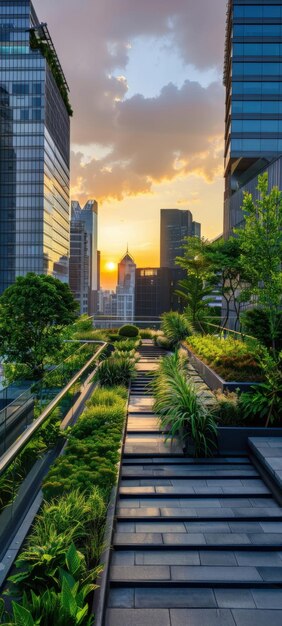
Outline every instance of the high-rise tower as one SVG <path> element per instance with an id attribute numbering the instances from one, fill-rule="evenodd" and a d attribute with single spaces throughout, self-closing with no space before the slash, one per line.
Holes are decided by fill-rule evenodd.
<path id="1" fill-rule="evenodd" d="M 86 249 L 88 257 L 88 313 L 91 317 L 97 312 L 98 306 L 98 253 L 97 249 L 98 227 L 98 203 L 94 200 L 89 200 L 82 209 L 78 201 L 73 201 L 71 204 L 71 223 L 74 224 L 78 222 L 83 223 L 85 232 L 87 235 L 87 245 Z M 71 266 L 74 270 L 74 265 Z"/>
<path id="2" fill-rule="evenodd" d="M 30 0 L 0 0 L 0 217 L 0 293 L 19 276 L 30 272 L 51 274 L 63 281 L 68 281 L 69 229 L 69 186 L 70 108 L 67 83 L 46 24 L 40 24 Z"/>
<path id="3" fill-rule="evenodd" d="M 266 169 L 269 174 L 269 186 L 277 185 L 282 189 L 282 78 L 281 74 L 282 62 L 282 0 L 229 0 L 227 4 L 227 18 L 224 81 L 226 89 L 225 146 L 225 188 L 224 233 L 227 238 L 234 227 L 242 222 L 243 217 L 241 209 L 244 189 L 255 194 L 258 173 Z"/>
<path id="4" fill-rule="evenodd" d="M 182 248 L 185 238 L 189 236 L 201 236 L 201 225 L 193 221 L 193 217 L 191 212 L 187 210 L 171 209 L 161 209 L 160 251 L 160 267 L 176 268 L 175 258 L 178 256 L 182 256 Z"/>

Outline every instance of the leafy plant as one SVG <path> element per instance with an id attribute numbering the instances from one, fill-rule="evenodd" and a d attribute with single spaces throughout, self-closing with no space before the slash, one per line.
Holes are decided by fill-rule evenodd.
<path id="1" fill-rule="evenodd" d="M 265 419 L 265 427 L 273 424 L 280 425 L 282 420 L 282 351 L 276 361 L 264 348 L 264 353 L 261 359 L 261 365 L 265 375 L 265 382 L 255 386 L 251 392 L 242 394 L 240 400 L 241 406 L 247 418 L 256 419 Z"/>
<path id="2" fill-rule="evenodd" d="M 72 543 L 65 554 L 64 568 L 59 568 L 54 579 L 54 587 L 50 582 L 47 591 L 44 587 L 40 595 L 36 595 L 32 589 L 27 588 L 22 597 L 22 605 L 15 602 L 12 603 L 14 620 L 16 625 L 22 626 L 22 624 L 29 626 L 40 624 L 46 626 L 55 623 L 61 626 L 89 626 L 93 623 L 93 619 L 88 617 L 89 607 L 86 601 L 88 595 L 98 587 L 92 582 L 98 575 L 100 568 L 98 568 L 87 575 L 84 567 L 83 556 L 78 552 Z M 16 590 L 19 583 L 23 588 L 23 580 L 18 579 L 20 575 L 15 575 L 9 579 L 12 584 L 16 586 Z M 28 567 L 25 561 L 18 559 L 17 566 L 23 568 Z M 38 589 L 38 580 L 35 572 L 35 578 L 37 585 L 37 593 L 40 589 L 40 585 Z"/>

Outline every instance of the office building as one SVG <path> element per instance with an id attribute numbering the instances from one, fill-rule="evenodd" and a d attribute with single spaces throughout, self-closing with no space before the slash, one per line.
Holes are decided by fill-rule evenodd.
<path id="1" fill-rule="evenodd" d="M 281 74 L 282 60 L 282 0 L 230 0 L 227 4 L 227 15 L 224 84 L 226 88 L 225 169 L 224 236 L 228 237 L 232 233 L 232 229 L 243 221 L 242 204 L 244 191 L 248 191 L 256 195 L 257 179 L 258 174 L 268 170 L 270 187 L 277 185 L 282 190 L 282 78 Z"/>
<path id="2" fill-rule="evenodd" d="M 68 85 L 46 24 L 40 24 L 30 0 L 0 0 L 0 233 L 0 294 L 19 277 L 29 272 L 51 274 L 63 281 L 68 282 L 69 232 L 69 188 L 70 106 L 68 99 Z"/>
<path id="3" fill-rule="evenodd" d="M 84 224 L 84 228 L 87 235 L 87 248 L 89 269 L 88 272 L 88 315 L 93 316 L 97 312 L 98 306 L 98 254 L 97 247 L 98 225 L 98 203 L 94 200 L 88 200 L 82 209 L 78 201 L 72 201 L 71 206 L 71 212 L 72 222 L 80 222 Z"/>
<path id="4" fill-rule="evenodd" d="M 175 262 L 176 256 L 183 256 L 183 246 L 185 238 L 189 236 L 201 236 L 201 225 L 198 223 L 193 221 L 193 217 L 191 212 L 187 210 L 171 209 L 161 209 L 161 216 L 160 241 L 160 267 L 176 268 L 177 266 Z"/>
<path id="5" fill-rule="evenodd" d="M 143 321 L 148 320 L 148 323 L 159 317 L 162 313 L 173 310 L 181 311 L 182 306 L 180 298 L 175 294 L 179 280 L 183 277 L 182 270 L 178 268 L 173 269 L 162 267 L 164 268 L 137 268 L 136 273 L 135 300 L 135 317 Z"/>
<path id="6" fill-rule="evenodd" d="M 135 283 L 136 265 L 132 257 L 127 250 L 126 254 L 122 258 L 118 265 L 118 284 L 116 290 L 117 318 L 121 321 L 133 322 L 135 313 Z"/>
<path id="7" fill-rule="evenodd" d="M 88 314 L 88 293 L 89 271 L 88 239 L 84 224 L 83 222 L 78 220 L 76 221 L 72 220 L 70 228 L 70 249 L 69 272 L 69 284 L 76 300 L 78 301 L 79 305 L 80 315 Z"/>

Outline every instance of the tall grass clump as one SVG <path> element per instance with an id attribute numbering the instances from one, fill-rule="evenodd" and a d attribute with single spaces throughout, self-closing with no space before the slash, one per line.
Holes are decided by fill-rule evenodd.
<path id="1" fill-rule="evenodd" d="M 159 416 L 162 428 L 167 431 L 167 437 L 172 437 L 179 436 L 184 444 L 188 444 L 192 440 L 194 448 L 194 453 L 196 457 L 207 456 L 211 455 L 216 447 L 216 435 L 217 429 L 215 419 L 205 406 L 197 393 L 194 384 L 187 380 L 186 360 L 176 352 L 173 355 L 165 357 L 160 363 L 160 367 L 154 378 L 152 385 L 155 401 L 153 409 Z"/>
<path id="2" fill-rule="evenodd" d="M 175 346 L 181 341 L 185 339 L 189 335 L 193 334 L 193 327 L 184 314 L 180 314 L 177 312 L 170 311 L 172 312 L 164 313 L 161 317 L 161 329 L 168 340 L 171 344 Z"/>

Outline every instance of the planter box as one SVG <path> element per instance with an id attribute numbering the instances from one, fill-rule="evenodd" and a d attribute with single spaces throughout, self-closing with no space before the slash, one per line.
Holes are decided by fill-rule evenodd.
<path id="1" fill-rule="evenodd" d="M 234 392 L 238 388 L 241 392 L 245 391 L 249 391 L 251 387 L 259 383 L 254 382 L 228 381 L 223 380 L 218 374 L 207 365 L 188 348 L 185 344 L 181 344 L 181 347 L 188 353 L 191 364 L 194 368 L 199 374 L 207 385 L 214 391 L 217 390 Z"/>
<path id="2" fill-rule="evenodd" d="M 249 454 L 248 438 L 257 437 L 282 437 L 282 428 L 278 428 L 250 427 L 246 427 L 233 426 L 229 427 L 218 427 L 218 451 L 219 455 L 229 456 L 244 455 Z"/>

